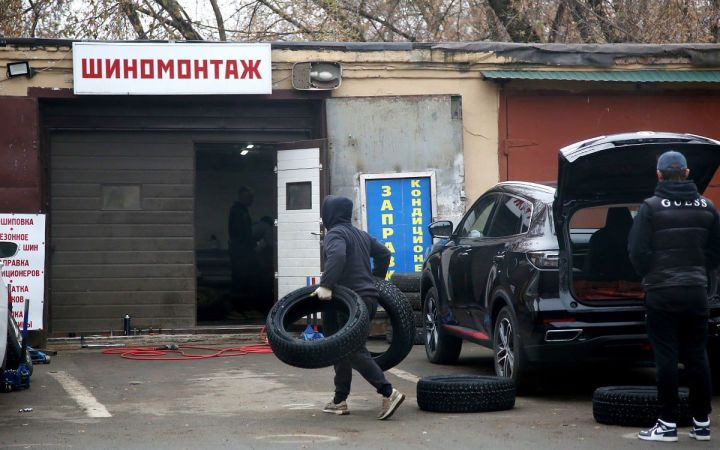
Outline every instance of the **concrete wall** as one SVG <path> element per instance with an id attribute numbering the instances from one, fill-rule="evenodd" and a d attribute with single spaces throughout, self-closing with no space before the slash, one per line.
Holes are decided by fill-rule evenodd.
<path id="1" fill-rule="evenodd" d="M 361 202 L 359 188 L 360 175 L 434 171 L 436 175 L 438 210 L 434 212 L 435 218 L 450 219 L 457 224 L 464 211 L 464 164 L 462 140 L 462 118 L 460 114 L 460 97 L 440 96 L 334 98 L 327 101 L 327 116 L 330 153 L 330 172 L 331 192 L 355 199 L 356 217 L 359 226 Z"/>

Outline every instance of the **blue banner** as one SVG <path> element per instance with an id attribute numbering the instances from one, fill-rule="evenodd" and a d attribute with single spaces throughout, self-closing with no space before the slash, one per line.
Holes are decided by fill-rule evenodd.
<path id="1" fill-rule="evenodd" d="M 408 178 L 372 179 L 366 180 L 366 199 L 368 232 L 382 243 L 391 251 L 392 255 L 388 276 L 395 272 L 421 272 L 426 251 L 432 244 L 427 228 L 432 218 L 430 177 Z"/>

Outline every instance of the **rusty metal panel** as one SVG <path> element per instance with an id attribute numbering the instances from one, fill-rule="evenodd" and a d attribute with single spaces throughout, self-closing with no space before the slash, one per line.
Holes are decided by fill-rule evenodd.
<path id="1" fill-rule="evenodd" d="M 0 211 L 4 212 L 25 213 L 36 213 L 41 210 L 40 179 L 38 145 L 38 108 L 36 99 L 20 97 L 0 97 L 0 178 L 2 182 L 0 189 Z"/>
<path id="2" fill-rule="evenodd" d="M 552 182 L 557 178 L 558 149 L 577 141 L 597 136 L 623 132 L 646 130 L 692 133 L 720 140 L 720 125 L 717 120 L 720 115 L 720 95 L 708 92 L 702 93 L 597 93 L 583 94 L 561 93 L 525 93 L 505 91 L 501 99 L 505 117 L 500 118 L 500 179 Z M 720 178 L 717 174 L 707 193 L 717 203 L 720 199 Z"/>
<path id="3" fill-rule="evenodd" d="M 359 178 L 361 174 L 435 171 L 437 183 L 437 199 L 438 211 L 433 212 L 435 217 L 451 220 L 457 223 L 464 212 L 464 168 L 462 134 L 462 111 L 460 97 L 446 96 L 398 96 L 390 97 L 336 98 L 327 100 L 327 119 L 330 148 L 330 167 L 331 193 L 355 199 L 355 219 L 359 221 Z"/>

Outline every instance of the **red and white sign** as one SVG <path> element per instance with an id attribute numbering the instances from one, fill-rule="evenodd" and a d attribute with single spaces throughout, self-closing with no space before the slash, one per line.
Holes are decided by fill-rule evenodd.
<path id="1" fill-rule="evenodd" d="M 0 260 L 2 267 L 0 272 L 7 286 L 12 303 L 13 314 L 18 324 L 22 328 L 24 317 L 24 307 L 25 301 L 30 300 L 30 305 L 28 323 L 28 329 L 34 330 L 43 329 L 44 286 L 45 276 L 45 215 L 39 214 L 0 214 L 0 241 L 10 241 L 18 244 L 18 251 L 14 257 Z M 8 299 L 0 299 L 1 302 Z"/>
<path id="2" fill-rule="evenodd" d="M 74 93 L 78 95 L 199 95 L 222 94 L 272 94 L 271 44 L 249 43 L 130 43 L 74 42 L 73 47 L 73 71 Z"/>

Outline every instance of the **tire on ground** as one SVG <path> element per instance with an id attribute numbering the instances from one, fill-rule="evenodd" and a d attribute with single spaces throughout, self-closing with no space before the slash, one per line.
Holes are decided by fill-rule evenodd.
<path id="1" fill-rule="evenodd" d="M 656 386 L 608 386 L 595 389 L 593 396 L 593 416 L 598 423 L 613 425 L 641 427 L 648 427 L 654 425 L 660 414 L 660 405 L 658 401 Z M 688 392 L 687 388 L 680 388 L 679 395 L 678 426 L 686 426 L 690 424 L 691 416 L 689 409 Z"/>
<path id="2" fill-rule="evenodd" d="M 318 286 L 309 286 L 295 290 L 281 299 L 272 307 L 266 322 L 268 341 L 275 355 L 282 361 L 292 366 L 304 368 L 318 368 L 330 366 L 354 353 L 364 345 L 368 335 L 369 325 L 368 311 L 362 299 L 350 289 L 340 286 L 334 287 L 332 301 L 323 301 L 310 295 Z M 337 332 L 322 339 L 307 341 L 300 339 L 300 333 L 289 333 L 288 328 L 302 318 L 310 314 L 330 310 L 335 310 L 348 317 L 347 321 Z"/>
<path id="3" fill-rule="evenodd" d="M 416 272 L 396 272 L 391 275 L 390 282 L 396 286 L 403 292 L 409 293 L 412 292 L 420 292 L 421 284 L 421 274 Z"/>
<path id="4" fill-rule="evenodd" d="M 410 304 L 413 310 L 417 311 L 421 311 L 422 307 L 421 293 L 417 292 L 404 292 L 405 296 Z"/>
<path id="5" fill-rule="evenodd" d="M 380 280 L 375 280 L 375 286 L 379 294 L 379 304 L 385 310 L 393 332 L 388 334 L 390 344 L 385 352 L 370 352 L 380 368 L 384 371 L 396 366 L 409 354 L 415 341 L 416 327 L 412 309 L 401 291 L 393 284 Z"/>
<path id="6" fill-rule="evenodd" d="M 455 413 L 468 412 L 484 412 L 508 410 L 514 407 L 516 394 L 515 385 L 511 380 L 505 378 L 490 376 L 461 375 L 459 376 L 431 376 L 422 378 L 417 384 L 417 401 L 419 408 L 426 411 Z"/>

